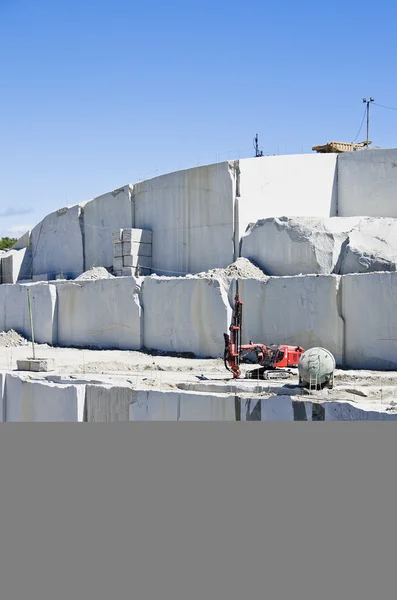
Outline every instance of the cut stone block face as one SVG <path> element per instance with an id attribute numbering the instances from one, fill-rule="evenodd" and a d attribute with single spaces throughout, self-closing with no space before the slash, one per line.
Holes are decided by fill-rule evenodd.
<path id="1" fill-rule="evenodd" d="M 339 313 L 339 277 L 334 275 L 324 276 L 274 277 L 265 282 L 248 279 L 239 279 L 239 294 L 244 303 L 243 314 L 244 323 L 243 332 L 243 344 L 250 341 L 263 343 L 267 345 L 276 344 L 299 345 L 306 349 L 316 346 L 325 347 L 333 354 L 338 364 L 343 363 L 343 322 Z"/>
<path id="2" fill-rule="evenodd" d="M 36 380 L 29 380 L 20 375 L 6 374 L 6 422 L 80 422 L 84 420 L 85 386 L 80 384 L 62 385 Z"/>
<path id="3" fill-rule="evenodd" d="M 215 267 L 225 267 L 232 263 L 234 258 L 234 205 L 236 178 L 234 163 L 227 162 L 177 172 L 151 179 L 134 185 L 135 211 L 135 228 L 152 230 L 153 234 L 152 249 L 153 267 L 156 272 L 176 275 L 190 273 L 197 273 Z"/>
<path id="4" fill-rule="evenodd" d="M 124 276 L 128 276 L 128 277 L 137 275 L 136 274 L 136 269 L 131 267 L 123 267 L 121 271 L 121 275 Z"/>
<path id="5" fill-rule="evenodd" d="M 123 257 L 114 257 L 113 260 L 113 269 L 116 270 L 121 270 L 123 267 Z"/>
<path id="6" fill-rule="evenodd" d="M 378 149 L 338 154 L 338 196 L 339 216 L 345 216 L 358 215 L 380 217 L 397 217 L 397 181 L 396 177 L 397 149 Z"/>
<path id="7" fill-rule="evenodd" d="M 397 421 L 397 415 L 371 405 L 352 403 L 348 401 L 322 402 L 304 401 L 298 396 L 285 396 L 279 395 L 262 399 L 257 397 L 250 398 L 232 395 L 209 393 L 205 394 L 150 390 L 134 390 L 130 407 L 130 421 L 280 421 L 349 421 L 353 420 L 384 421 Z"/>
<path id="8" fill-rule="evenodd" d="M 230 324 L 231 310 L 228 300 L 226 291 L 219 280 L 215 279 L 193 278 L 164 278 L 150 277 L 143 282 L 142 293 L 144 312 L 144 347 L 167 351 L 190 352 L 200 356 L 217 357 L 223 355 L 224 344 L 223 333 L 227 331 Z"/>
<path id="9" fill-rule="evenodd" d="M 49 372 L 55 370 L 55 360 L 52 358 L 35 358 L 37 359 L 17 360 L 17 369 L 20 371 L 43 372 Z"/>
<path id="10" fill-rule="evenodd" d="M 152 244 L 152 231 L 148 230 L 138 229 L 124 229 L 122 237 L 123 242 L 134 242 L 142 244 Z"/>
<path id="11" fill-rule="evenodd" d="M 132 256 L 124 256 L 123 259 L 123 263 L 124 267 L 136 267 L 137 265 L 137 261 L 136 257 Z"/>
<path id="12" fill-rule="evenodd" d="M 342 310 L 346 323 L 346 363 L 350 368 L 359 369 L 397 369 L 397 273 L 373 273 L 360 275 L 356 274 L 344 276 L 342 280 Z"/>
<path id="13" fill-rule="evenodd" d="M 0 331 L 6 331 L 6 291 L 8 287 L 8 286 L 4 285 L 0 285 Z"/>
<path id="14" fill-rule="evenodd" d="M 30 279 L 32 275 L 32 253 L 31 248 L 25 248 L 18 250 L 11 250 L 2 255 L 1 258 L 2 283 L 15 283 L 19 280 L 24 279 Z"/>
<path id="15" fill-rule="evenodd" d="M 48 215 L 32 230 L 33 268 L 33 275 L 64 273 L 76 277 L 84 272 L 83 227 L 83 211 L 84 203 L 68 208 L 64 208 Z"/>
<path id="16" fill-rule="evenodd" d="M 338 295 L 340 277 L 331 275 L 329 276 L 313 276 L 269 279 L 266 286 L 264 329 L 264 337 L 265 343 L 294 344 L 300 345 L 306 349 L 318 346 L 326 347 L 334 356 L 337 363 L 342 365 L 343 357 L 343 322 L 339 313 Z"/>
<path id="17" fill-rule="evenodd" d="M 235 395 L 224 396 L 216 394 L 205 394 L 182 392 L 148 390 L 133 390 L 129 421 L 235 421 Z"/>
<path id="18" fill-rule="evenodd" d="M 5 420 L 5 410 L 6 406 L 5 405 L 6 401 L 5 396 L 5 389 L 6 373 L 4 372 L 0 372 L 0 422 L 4 422 Z"/>
<path id="19" fill-rule="evenodd" d="M 113 249 L 112 245 L 113 237 L 113 231 L 119 228 L 129 227 L 133 226 L 134 214 L 132 196 L 133 185 L 127 185 L 98 197 L 86 203 L 84 209 L 84 235 L 85 265 L 86 269 L 96 266 L 108 267 L 112 266 L 113 256 Z"/>
<path id="20" fill-rule="evenodd" d="M 133 255 L 129 256 L 124 256 L 123 259 L 123 263 L 125 267 L 136 267 L 139 265 L 140 267 L 151 268 L 152 264 L 152 259 L 151 257 L 143 256 L 138 256 Z"/>
<path id="21" fill-rule="evenodd" d="M 184 392 L 179 392 L 179 402 L 180 404 L 178 421 L 236 421 L 235 404 L 235 397 L 213 394 L 195 394 Z M 149 401 L 150 403 L 150 394 Z"/>
<path id="22" fill-rule="evenodd" d="M 238 204 L 238 216 L 240 236 L 244 234 L 249 223 L 254 223 L 259 219 L 270 217 L 290 216 L 327 217 L 336 216 L 337 182 L 336 172 L 337 154 L 308 154 L 303 155 L 275 156 L 239 159 L 240 179 L 240 196 Z"/>
<path id="23" fill-rule="evenodd" d="M 119 258 L 123 256 L 123 243 L 121 242 L 117 242 L 113 244 L 113 257 L 115 258 Z"/>
<path id="24" fill-rule="evenodd" d="M 112 242 L 115 243 L 122 242 L 123 230 L 121 229 L 116 229 L 112 231 Z"/>
<path id="25" fill-rule="evenodd" d="M 86 385 L 86 396 L 87 422 L 114 422 L 119 421 L 124 422 L 129 421 L 129 410 L 133 393 L 131 386 L 109 385 Z"/>
<path id="26" fill-rule="evenodd" d="M 28 287 L 31 292 L 31 300 L 35 339 L 39 343 L 45 343 L 52 344 L 56 342 L 57 334 L 56 309 L 57 299 L 56 288 L 52 285 L 36 283 L 38 284 L 24 284 L 4 285 L 0 287 L 0 330 L 6 331 L 13 329 L 30 339 L 30 320 L 28 308 L 27 293 Z"/>
<path id="27" fill-rule="evenodd" d="M 123 256 L 132 255 L 136 255 L 148 257 L 152 257 L 152 244 L 148 244 L 132 242 L 123 242 L 122 246 L 123 252 Z"/>
<path id="28" fill-rule="evenodd" d="M 137 350 L 141 348 L 141 317 L 140 290 L 134 278 L 88 280 L 76 282 L 67 282 L 58 285 L 58 328 L 59 344 L 66 346 L 112 348 Z"/>
<path id="29" fill-rule="evenodd" d="M 180 395 L 179 392 L 169 392 L 165 394 L 160 391 L 133 390 L 131 402 L 129 410 L 129 421 L 178 421 L 178 416 L 179 399 Z"/>
<path id="30" fill-rule="evenodd" d="M 28 280 L 32 280 L 33 266 L 33 253 L 31 247 L 27 247 L 19 252 L 24 252 L 21 264 L 18 277 L 18 281 Z"/>
<path id="31" fill-rule="evenodd" d="M 322 404 L 324 412 L 324 421 L 393 421 L 397 420 L 397 414 L 391 414 L 379 408 L 379 404 L 376 408 L 370 405 L 364 405 L 358 406 L 346 401 L 342 401 L 336 402 L 329 401 Z"/>
<path id="32" fill-rule="evenodd" d="M 240 398 L 241 408 L 241 421 L 294 421 L 294 414 L 291 396 L 277 396 L 263 399 L 257 398 Z"/>

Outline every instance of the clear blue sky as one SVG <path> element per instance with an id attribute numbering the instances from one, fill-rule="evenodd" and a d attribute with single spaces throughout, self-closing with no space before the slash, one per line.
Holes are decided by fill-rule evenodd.
<path id="1" fill-rule="evenodd" d="M 83 0 L 0 0 L 0 49 L 1 71 L 0 118 L 0 234 L 37 223 L 44 215 L 60 207 L 83 201 L 122 185 L 181 168 L 252 155 L 252 139 L 257 131 L 265 154 L 311 152 L 312 145 L 333 140 L 351 141 L 356 135 L 364 112 L 363 97 L 373 95 L 378 103 L 397 108 L 396 54 L 395 27 L 397 20 L 397 4 L 383 0 L 286 1 L 280 2 L 220 0 L 181 1 Z M 381 147 L 396 147 L 397 112 L 373 106 L 370 138 Z M 365 125 L 359 138 L 365 138 Z"/>

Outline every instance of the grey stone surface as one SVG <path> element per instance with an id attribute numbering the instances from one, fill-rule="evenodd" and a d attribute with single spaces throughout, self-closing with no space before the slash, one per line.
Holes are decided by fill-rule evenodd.
<path id="1" fill-rule="evenodd" d="M 240 197 L 238 201 L 238 224 L 241 237 L 244 233 L 249 223 L 254 223 L 261 219 L 285 215 L 291 217 L 303 216 L 310 217 L 328 217 L 337 215 L 337 162 L 338 156 L 334 154 L 320 154 L 312 153 L 308 154 L 269 156 L 243 159 L 239 159 L 239 179 Z"/>
<path id="2" fill-rule="evenodd" d="M 57 285 L 58 297 L 58 336 L 59 344 L 65 346 L 111 348 L 136 350 L 142 347 L 142 313 L 140 299 L 140 289 L 134 277 L 118 278 L 64 282 Z"/>
<path id="3" fill-rule="evenodd" d="M 133 264 L 136 264 L 143 268 L 149 268 L 149 270 L 152 266 L 152 257 L 140 256 L 132 256 L 132 260 Z"/>
<path id="4" fill-rule="evenodd" d="M 232 394 L 217 394 L 213 392 L 201 393 L 191 393 L 170 391 L 146 390 L 134 390 L 130 409 L 130 421 L 283 421 L 397 421 L 397 416 L 396 412 L 389 412 L 380 406 L 361 404 L 347 400 L 334 401 L 302 400 L 302 396 L 278 395 L 262 398 L 255 396 L 251 397 Z"/>
<path id="5" fill-rule="evenodd" d="M 31 246 L 24 248 L 24 254 L 21 265 L 18 277 L 18 282 L 24 281 L 32 279 L 33 267 L 33 252 Z"/>
<path id="6" fill-rule="evenodd" d="M 133 228 L 131 229 L 124 229 L 122 236 L 123 242 L 132 242 L 141 243 L 146 244 L 144 243 L 152 244 L 152 231 L 140 229 Z"/>
<path id="7" fill-rule="evenodd" d="M 123 267 L 136 267 L 137 263 L 137 259 L 135 257 L 131 256 L 124 256 L 123 259 Z"/>
<path id="8" fill-rule="evenodd" d="M 338 274 L 370 272 L 386 270 L 395 271 L 397 263 L 397 219 L 392 218 L 358 217 L 309 218 L 305 217 L 293 218 L 281 217 L 261 220 L 251 226 L 241 241 L 241 254 L 257 263 L 268 275 L 285 276 L 304 274 Z"/>
<path id="9" fill-rule="evenodd" d="M 5 389 L 6 373 L 0 371 L 0 422 L 5 422 L 6 417 L 5 410 L 6 408 Z"/>
<path id="10" fill-rule="evenodd" d="M 152 256 L 152 244 L 147 243 L 131 242 L 123 242 L 122 247 L 123 252 L 123 256 L 130 255 L 136 255 L 150 257 Z"/>
<path id="11" fill-rule="evenodd" d="M 10 250 L 1 256 L 2 283 L 15 283 L 21 279 L 30 279 L 32 275 L 32 255 L 31 248 L 25 248 L 18 250 Z"/>
<path id="12" fill-rule="evenodd" d="M 119 258 L 123 256 L 123 243 L 121 242 L 115 242 L 117 243 L 113 243 L 113 257 Z"/>
<path id="13" fill-rule="evenodd" d="M 130 256 L 124 256 L 123 259 L 123 266 L 126 267 L 135 267 L 139 266 L 145 268 L 151 268 L 152 264 L 152 257 L 142 256 L 128 255 Z"/>
<path id="14" fill-rule="evenodd" d="M 123 267 L 123 257 L 113 257 L 113 269 L 116 270 L 121 270 Z"/>
<path id="15" fill-rule="evenodd" d="M 230 324 L 231 311 L 227 295 L 227 291 L 219 280 L 194 277 L 188 278 L 162 278 L 153 276 L 144 280 L 142 287 L 142 295 L 144 326 L 144 347 L 166 351 L 190 352 L 198 356 L 218 357 L 223 355 L 224 344 L 223 333 L 227 331 Z"/>
<path id="16" fill-rule="evenodd" d="M 113 243 L 122 242 L 123 231 L 124 230 L 119 228 L 117 229 L 112 230 L 112 241 Z"/>
<path id="17" fill-rule="evenodd" d="M 129 410 L 133 393 L 132 386 L 110 385 L 86 385 L 86 400 L 87 422 L 114 422 L 119 421 L 124 422 L 129 421 Z"/>
<path id="18" fill-rule="evenodd" d="M 113 237 L 113 231 L 115 230 L 133 226 L 134 215 L 132 197 L 133 185 L 127 185 L 110 192 L 102 195 L 86 203 L 84 209 L 84 242 L 85 264 L 86 269 L 96 266 L 108 267 L 112 266 L 113 256 L 113 249 L 112 245 Z"/>
<path id="19" fill-rule="evenodd" d="M 340 313 L 340 277 L 333 275 L 311 276 L 273 277 L 264 282 L 248 279 L 239 279 L 239 293 L 243 304 L 243 343 L 256 342 L 267 344 L 278 344 L 299 345 L 306 349 L 315 346 L 325 346 L 335 357 L 338 364 L 343 363 L 343 320 Z"/>
<path id="20" fill-rule="evenodd" d="M 31 300 L 33 321 L 35 336 L 35 340 L 39 343 L 46 343 L 51 344 L 56 343 L 57 335 L 57 320 L 56 315 L 57 299 L 57 295 L 55 286 L 47 283 L 35 283 L 31 284 L 24 284 L 4 285 L 0 286 L 0 330 L 7 331 L 12 329 L 30 339 L 30 321 L 28 308 L 27 289 L 31 290 Z"/>
<path id="21" fill-rule="evenodd" d="M 346 323 L 346 365 L 351 368 L 358 369 L 364 369 L 397 370 L 397 272 L 387 273 L 353 274 L 344 276 L 342 280 L 342 310 Z"/>
<path id="22" fill-rule="evenodd" d="M 241 255 L 255 262 L 269 275 L 280 276 L 287 276 L 303 274 L 327 274 L 332 273 L 338 262 L 342 245 L 348 237 L 349 233 L 359 222 L 360 218 L 341 219 L 337 218 L 282 217 L 263 219 L 252 225 L 241 241 Z"/>
<path id="23" fill-rule="evenodd" d="M 234 163 L 225 162 L 176 172 L 138 183 L 134 185 L 135 217 L 135 228 L 146 229 L 153 231 L 152 249 L 153 267 L 157 272 L 172 275 L 195 273 L 215 267 L 224 267 L 232 263 L 234 258 L 234 234 L 236 174 Z"/>
<path id="24" fill-rule="evenodd" d="M 32 230 L 33 268 L 33 275 L 49 274 L 53 276 L 58 273 L 69 274 L 74 277 L 80 275 L 84 270 L 84 252 L 83 245 L 84 223 L 84 203 L 70 207 L 66 207 L 48 215 Z"/>
<path id="25" fill-rule="evenodd" d="M 123 267 L 121 271 L 121 275 L 124 277 L 126 276 L 128 277 L 135 276 L 137 271 L 136 268 L 125 266 L 127 267 Z"/>
<path id="26" fill-rule="evenodd" d="M 340 274 L 359 273 L 367 273 L 379 271 L 397 271 L 397 229 L 396 235 L 393 245 L 389 242 L 367 234 L 356 231 L 351 232 L 346 242 L 342 247 L 340 261 Z"/>
<path id="27" fill-rule="evenodd" d="M 397 149 L 369 149 L 364 151 L 338 154 L 338 196 L 339 216 L 346 216 L 357 215 L 377 217 L 397 217 L 397 205 L 396 201 L 397 189 L 396 169 L 397 161 Z"/>
<path id="28" fill-rule="evenodd" d="M 53 275 L 51 274 L 36 274 L 38 275 L 33 275 L 33 278 L 32 278 L 34 282 L 39 282 L 50 281 L 53 277 Z"/>
<path id="29" fill-rule="evenodd" d="M 85 385 L 75 384 L 61 385 L 43 380 L 34 380 L 20 374 L 14 374 L 8 373 L 6 377 L 6 422 L 82 422 L 84 418 L 85 396 Z"/>
<path id="30" fill-rule="evenodd" d="M 37 358 L 35 359 L 31 358 L 27 360 L 17 360 L 17 367 L 19 371 L 45 372 L 55 371 L 55 360 L 52 358 Z"/>

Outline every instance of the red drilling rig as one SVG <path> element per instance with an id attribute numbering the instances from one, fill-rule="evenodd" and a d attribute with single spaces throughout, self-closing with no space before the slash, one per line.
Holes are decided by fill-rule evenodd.
<path id="1" fill-rule="evenodd" d="M 304 350 L 301 346 L 278 345 L 273 345 L 267 346 L 263 344 L 251 342 L 246 345 L 242 345 L 242 312 L 243 302 L 239 300 L 238 292 L 235 296 L 233 315 L 231 324 L 229 328 L 230 334 L 224 334 L 225 344 L 224 361 L 226 369 L 232 373 L 235 379 L 241 376 L 240 363 L 244 358 L 250 354 L 256 355 L 256 362 L 260 367 L 246 374 L 247 378 L 256 378 L 267 379 L 272 376 L 278 377 L 289 374 L 288 368 L 293 367 L 297 367 L 300 356 L 303 354 Z"/>

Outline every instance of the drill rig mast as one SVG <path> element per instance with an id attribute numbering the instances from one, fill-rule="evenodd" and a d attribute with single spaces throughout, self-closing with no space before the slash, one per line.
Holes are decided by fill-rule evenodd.
<path id="1" fill-rule="evenodd" d="M 232 321 L 229 328 L 230 334 L 224 334 L 225 345 L 224 358 L 224 362 L 226 369 L 232 373 L 234 378 L 238 378 L 241 374 L 240 365 L 241 361 L 249 354 L 254 354 L 256 357 L 256 361 L 261 367 L 250 372 L 255 376 L 266 379 L 273 373 L 277 376 L 288 373 L 288 367 L 297 367 L 300 356 L 303 354 L 304 350 L 301 346 L 273 345 L 267 346 L 263 344 L 251 342 L 246 345 L 242 345 L 242 313 L 243 303 L 239 298 L 239 294 L 236 292 Z M 250 373 L 246 373 L 246 377 L 250 378 Z"/>

